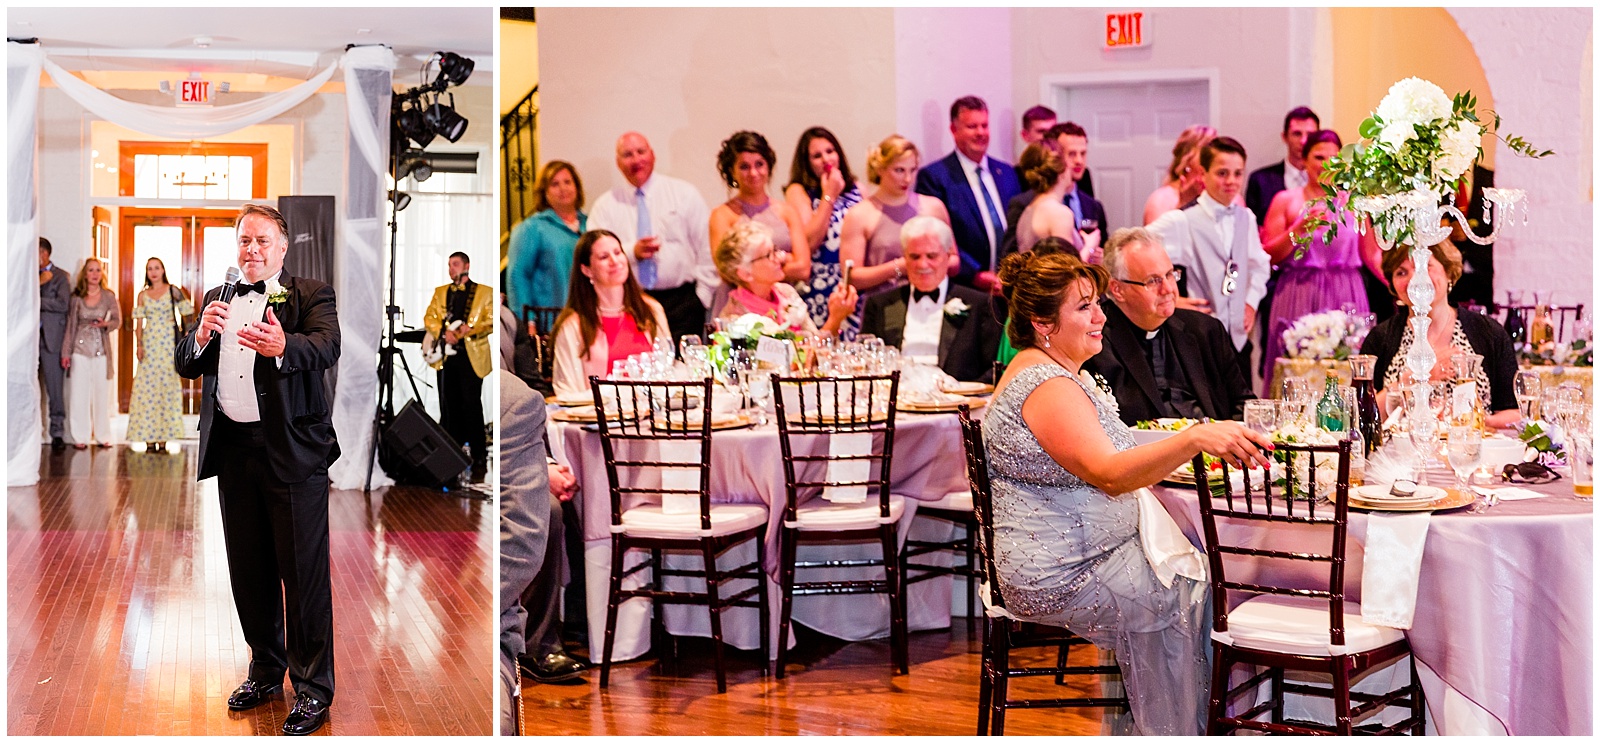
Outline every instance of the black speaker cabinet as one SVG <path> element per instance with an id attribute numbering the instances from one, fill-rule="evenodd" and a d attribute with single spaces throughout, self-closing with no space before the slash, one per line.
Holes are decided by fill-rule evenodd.
<path id="1" fill-rule="evenodd" d="M 382 463 L 386 471 L 399 482 L 437 487 L 453 483 L 456 477 L 469 466 L 470 461 L 456 442 L 425 410 L 416 400 L 411 400 L 400 410 L 395 419 L 383 433 L 382 439 L 384 458 Z"/>

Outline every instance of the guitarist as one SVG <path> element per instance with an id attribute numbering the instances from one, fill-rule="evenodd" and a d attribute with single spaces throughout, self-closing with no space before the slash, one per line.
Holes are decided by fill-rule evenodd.
<path id="1" fill-rule="evenodd" d="M 492 372 L 489 341 L 494 321 L 493 288 L 472 282 L 468 275 L 470 260 L 466 254 L 456 251 L 447 259 L 451 283 L 436 289 L 423 319 L 428 335 L 454 348 L 455 353 L 444 356 L 442 364 L 437 365 L 440 400 L 440 424 L 458 443 L 469 448 L 472 461 L 471 480 L 482 483 L 486 467 L 487 442 L 481 396 L 483 378 Z"/>

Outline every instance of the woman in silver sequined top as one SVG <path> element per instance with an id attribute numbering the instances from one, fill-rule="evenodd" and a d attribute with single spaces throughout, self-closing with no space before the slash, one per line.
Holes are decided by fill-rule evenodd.
<path id="1" fill-rule="evenodd" d="M 68 375 L 67 405 L 68 411 L 68 432 L 76 449 L 84 449 L 92 441 L 105 448 L 112 445 L 110 389 L 114 368 L 109 332 L 120 327 L 122 319 L 117 298 L 107 286 L 104 267 L 99 259 L 90 257 L 80 270 L 70 301 L 60 363 Z"/>
<path id="2" fill-rule="evenodd" d="M 1098 302 L 1109 278 L 1104 270 L 1062 253 L 1008 255 L 999 275 L 1011 310 L 1010 340 L 1020 351 L 1001 380 L 983 424 L 992 482 L 996 577 L 1009 611 L 1030 621 L 1064 626 L 1102 648 L 1115 651 L 1132 712 L 1107 719 L 1108 731 L 1192 736 L 1203 732 L 1210 672 L 1208 586 L 1180 576 L 1164 587 L 1150 566 L 1138 537 L 1138 502 L 1131 492 L 1154 484 L 1202 451 L 1223 457 L 1232 464 L 1267 465 L 1258 447 L 1271 446 L 1266 438 L 1233 421 L 1200 425 L 1156 443 L 1136 447 L 1111 394 L 1080 371 L 1083 363 L 1101 350 L 1104 315 Z"/>

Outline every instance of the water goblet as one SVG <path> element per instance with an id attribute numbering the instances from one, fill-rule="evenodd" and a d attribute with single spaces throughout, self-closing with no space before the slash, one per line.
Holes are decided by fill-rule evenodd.
<path id="1" fill-rule="evenodd" d="M 1533 404 L 1540 397 L 1543 387 L 1542 378 L 1536 370 L 1519 370 L 1514 377 L 1514 395 L 1518 405 L 1520 413 L 1525 420 L 1533 420 Z"/>
<path id="2" fill-rule="evenodd" d="M 1278 427 L 1279 406 L 1277 401 L 1269 399 L 1253 399 L 1245 401 L 1244 414 L 1244 423 L 1249 428 L 1265 435 L 1269 435 Z"/>
<path id="3" fill-rule="evenodd" d="M 1469 490 L 1471 473 L 1478 467 L 1482 453 L 1482 433 L 1474 426 L 1453 426 L 1448 430 L 1447 459 L 1457 478 L 1459 487 L 1464 491 Z"/>

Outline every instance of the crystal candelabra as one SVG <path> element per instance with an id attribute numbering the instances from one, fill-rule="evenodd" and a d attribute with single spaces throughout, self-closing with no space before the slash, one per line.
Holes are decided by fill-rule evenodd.
<path id="1" fill-rule="evenodd" d="M 1413 275 L 1406 294 L 1414 310 L 1409 319 L 1413 340 L 1405 362 L 1413 377 L 1413 404 L 1408 412 L 1412 432 L 1423 437 L 1435 435 L 1436 422 L 1427 403 L 1432 392 L 1430 378 L 1436 359 L 1432 346 L 1425 340 L 1431 322 L 1427 309 L 1431 308 L 1436 292 L 1427 268 L 1432 246 L 1449 238 L 1452 232 L 1450 220 L 1460 223 L 1468 240 L 1484 246 L 1495 241 L 1501 229 L 1520 215 L 1524 226 L 1528 222 L 1525 191 L 1518 189 L 1483 188 L 1486 202 L 1482 223 L 1490 227 L 1490 235 L 1481 238 L 1470 227 L 1467 217 L 1453 203 L 1453 195 L 1447 193 L 1443 201 L 1431 190 L 1419 188 L 1405 193 L 1358 197 L 1351 202 L 1354 209 L 1370 216 L 1378 243 L 1386 251 L 1395 248 L 1395 235 L 1403 232 L 1402 226 L 1410 226 Z"/>

